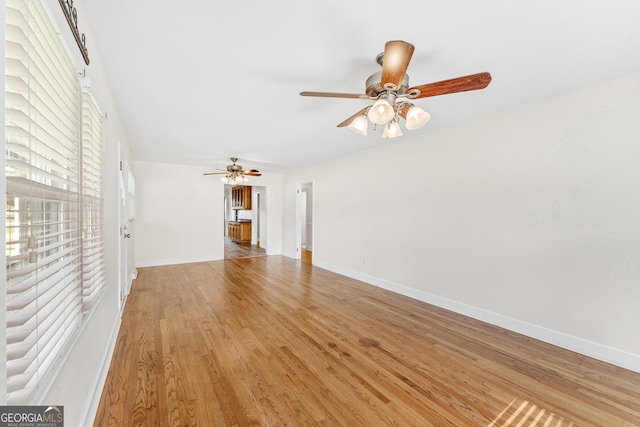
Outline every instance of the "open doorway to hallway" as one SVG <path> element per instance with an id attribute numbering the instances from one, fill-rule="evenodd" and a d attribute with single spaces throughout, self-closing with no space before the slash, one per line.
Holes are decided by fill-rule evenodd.
<path id="1" fill-rule="evenodd" d="M 266 222 L 267 212 L 266 199 L 267 188 L 262 186 L 240 185 L 225 185 L 224 200 L 225 211 L 224 220 L 224 258 L 229 259 L 265 256 L 268 244 L 266 229 Z"/>
<path id="2" fill-rule="evenodd" d="M 308 263 L 312 263 L 313 239 L 313 182 L 298 184 L 296 191 L 296 258 Z"/>

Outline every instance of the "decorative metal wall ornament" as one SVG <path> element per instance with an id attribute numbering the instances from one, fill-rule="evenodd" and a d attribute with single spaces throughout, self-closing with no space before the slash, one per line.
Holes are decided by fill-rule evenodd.
<path id="1" fill-rule="evenodd" d="M 83 57 L 86 65 L 89 65 L 90 62 L 86 45 L 86 38 L 84 33 L 80 33 L 78 29 L 77 21 L 78 21 L 77 15 L 77 11 L 73 4 L 73 0 L 59 0 L 59 3 L 63 11 L 70 28 Z"/>

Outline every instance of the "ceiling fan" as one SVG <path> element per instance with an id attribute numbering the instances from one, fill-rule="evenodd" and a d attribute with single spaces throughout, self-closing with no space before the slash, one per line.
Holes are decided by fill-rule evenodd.
<path id="1" fill-rule="evenodd" d="M 229 159 L 232 161 L 232 164 L 227 166 L 225 172 L 221 169 L 216 169 L 222 172 L 212 172 L 202 174 L 204 175 L 213 175 L 222 174 L 226 175 L 220 180 L 226 184 L 233 185 L 242 183 L 246 181 L 246 176 L 260 176 L 262 175 L 259 171 L 254 169 L 244 170 L 241 166 L 236 164 L 238 158 L 233 157 Z"/>
<path id="2" fill-rule="evenodd" d="M 366 81 L 365 94 L 359 94 L 303 91 L 299 95 L 317 97 L 351 98 L 375 100 L 374 104 L 364 108 L 338 125 L 338 127 L 346 126 L 354 131 L 363 135 L 367 135 L 368 120 L 375 124 L 385 125 L 382 138 L 392 138 L 402 135 L 399 123 L 399 118 L 405 119 L 405 127 L 409 130 L 417 129 L 425 125 L 430 120 L 430 115 L 421 108 L 414 105 L 410 100 L 481 89 L 485 88 L 491 81 L 490 73 L 484 72 L 437 82 L 409 87 L 409 77 L 406 72 L 414 50 L 414 46 L 404 41 L 388 41 L 383 52 L 376 57 L 377 63 L 382 66 L 382 70 L 371 75 Z"/>

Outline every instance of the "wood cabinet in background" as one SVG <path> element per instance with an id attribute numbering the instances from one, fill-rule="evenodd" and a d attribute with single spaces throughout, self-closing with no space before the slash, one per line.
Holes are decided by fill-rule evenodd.
<path id="1" fill-rule="evenodd" d="M 238 222 L 232 221 L 227 223 L 228 229 L 228 235 L 230 239 L 236 242 L 243 243 L 251 243 L 251 222 Z"/>
<path id="2" fill-rule="evenodd" d="M 251 210 L 251 186 L 233 186 L 231 190 L 231 205 L 232 209 Z"/>

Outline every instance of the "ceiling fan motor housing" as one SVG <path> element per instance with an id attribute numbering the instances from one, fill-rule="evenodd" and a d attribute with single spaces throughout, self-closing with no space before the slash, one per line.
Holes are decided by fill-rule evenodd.
<path id="1" fill-rule="evenodd" d="M 382 71 L 378 71 L 369 77 L 366 82 L 366 88 L 365 93 L 369 96 L 374 97 L 378 97 L 382 93 L 387 91 L 381 84 Z M 399 95 L 406 93 L 409 86 L 409 78 L 408 74 L 405 74 L 401 85 L 399 89 L 395 92 Z"/>
<path id="2" fill-rule="evenodd" d="M 230 160 L 231 160 L 233 164 L 232 165 L 228 165 L 226 169 L 227 169 L 228 172 L 242 172 L 242 167 L 238 165 L 236 165 L 238 158 L 234 157 L 231 157 Z"/>

